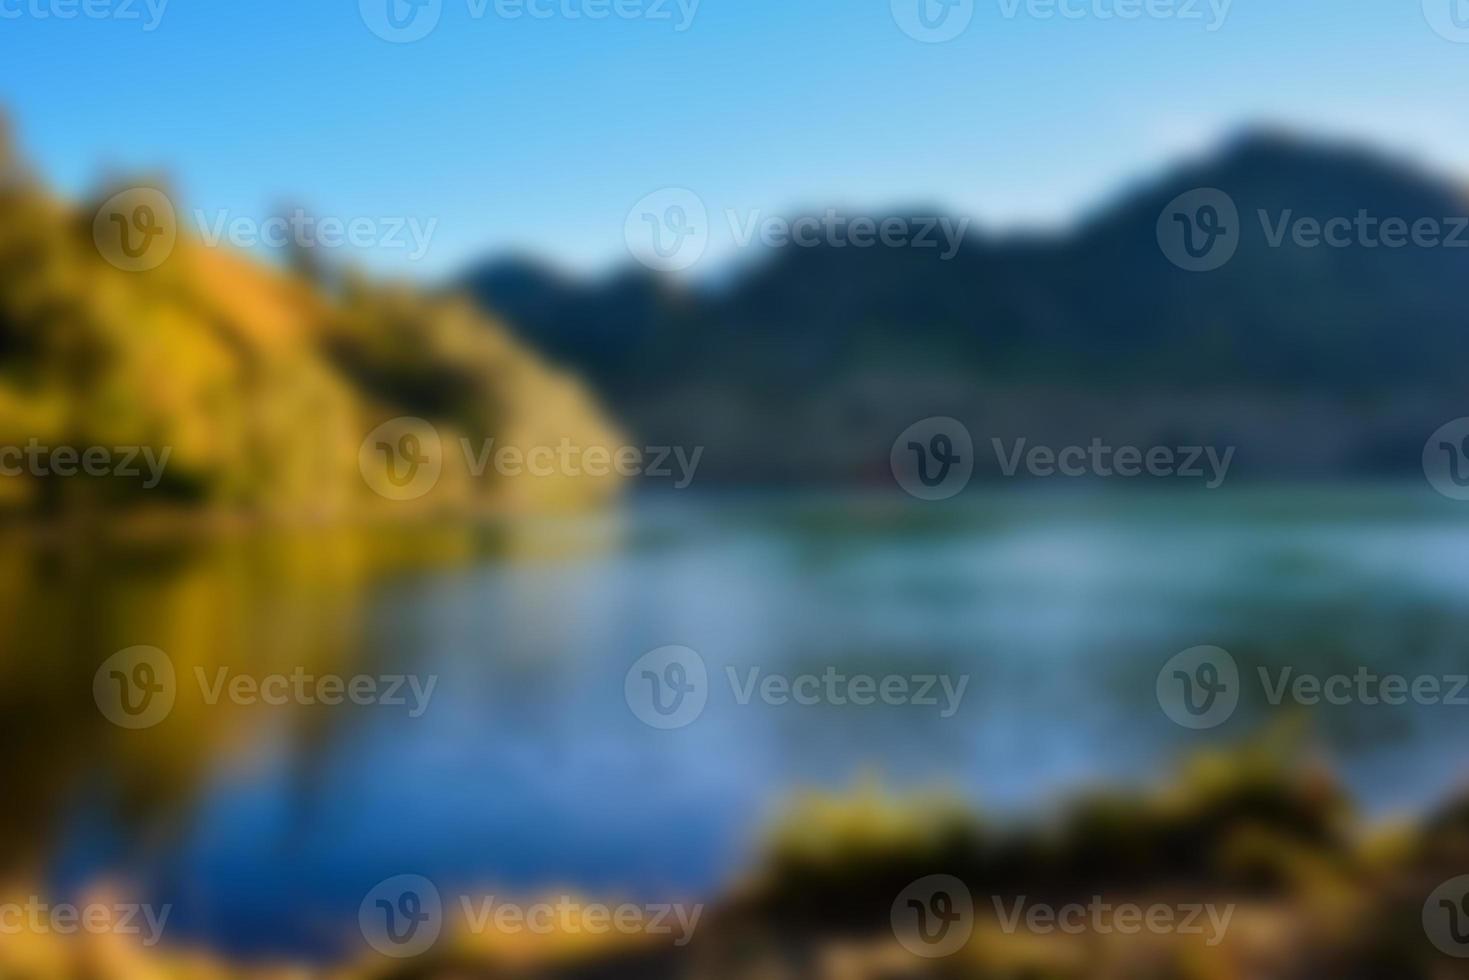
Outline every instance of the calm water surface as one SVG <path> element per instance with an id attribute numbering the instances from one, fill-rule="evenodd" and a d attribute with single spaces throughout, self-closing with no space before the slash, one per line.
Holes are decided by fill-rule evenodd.
<path id="1" fill-rule="evenodd" d="M 1469 673 L 1469 512 L 1416 487 L 1389 489 L 1150 493 L 1141 495 L 977 494 L 939 505 L 860 496 L 643 498 L 608 516 L 490 529 L 299 534 L 172 548 L 125 548 L 79 560 L 17 548 L 4 560 L 6 616 L 19 645 L 3 677 L 30 694 L 9 723 L 48 736 L 19 778 L 49 821 L 6 828 L 35 847 L 45 876 L 62 892 L 105 877 L 125 880 L 176 906 L 170 929 L 239 952 L 328 952 L 343 939 L 362 895 L 378 880 L 408 871 L 433 878 L 445 894 L 558 890 L 662 898 L 712 895 L 750 862 L 778 806 L 804 787 L 952 787 L 991 811 L 1039 809 L 1088 784 L 1162 780 L 1172 761 L 1215 740 L 1245 737 L 1274 715 L 1254 674 L 1260 664 L 1310 672 Z M 1469 708 L 1356 706 L 1313 712 L 1323 751 L 1368 810 L 1382 812 L 1431 806 L 1466 776 Z M 193 672 L 286 673 L 303 664 L 312 673 L 437 676 L 428 711 L 414 719 L 406 706 L 283 708 L 203 704 Z M 938 706 L 739 704 L 727 670 L 748 673 L 967 676 L 967 688 L 952 718 Z M 142 642 L 167 650 L 181 677 L 178 707 L 156 730 L 124 734 L 101 722 L 89 699 L 91 672 L 113 651 Z M 1240 710 L 1217 731 L 1198 733 L 1172 725 L 1154 699 L 1157 671 L 1174 652 L 1203 643 L 1230 649 L 1246 674 Z M 661 732 L 641 723 L 624 698 L 624 676 L 642 653 L 673 643 L 697 650 L 710 671 L 708 707 L 685 729 Z"/>

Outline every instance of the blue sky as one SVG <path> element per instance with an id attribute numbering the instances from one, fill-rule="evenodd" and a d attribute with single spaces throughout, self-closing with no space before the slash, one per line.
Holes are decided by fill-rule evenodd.
<path id="1" fill-rule="evenodd" d="M 693 189 L 714 211 L 773 214 L 833 205 L 879 213 L 888 205 L 923 203 L 974 215 L 983 225 L 1056 224 L 1180 154 L 1202 149 L 1242 121 L 1265 120 L 1366 137 L 1469 175 L 1469 43 L 1453 43 L 1431 29 L 1424 5 L 1459 3 L 1469 25 L 1469 0 L 1234 0 L 1215 31 L 1208 0 L 1198 0 L 1199 19 L 1102 17 L 1129 0 L 1061 0 L 1081 17 L 1044 17 L 1046 0 L 976 0 L 968 29 L 947 43 L 924 44 L 901 31 L 888 0 L 702 0 L 682 32 L 675 0 L 619 0 L 638 16 L 590 20 L 565 16 L 597 0 L 541 0 L 550 17 L 473 15 L 472 0 L 444 0 L 435 30 L 414 43 L 389 43 L 370 31 L 358 5 L 387 0 L 169 0 L 153 31 L 146 0 L 85 0 L 99 10 L 125 3 L 140 19 L 54 16 L 82 0 L 0 0 L 0 98 L 30 159 L 67 194 L 85 194 L 110 173 L 165 172 L 184 210 L 264 217 L 282 202 L 301 203 L 320 215 L 437 219 L 428 257 L 409 263 L 402 251 L 374 250 L 362 260 L 389 271 L 429 278 L 448 275 L 477 256 L 516 248 L 589 271 L 626 259 L 623 222 L 635 201 L 665 186 Z M 1195 0 L 1130 0 L 1177 13 Z M 656 3 L 673 14 L 667 21 L 644 16 Z"/>

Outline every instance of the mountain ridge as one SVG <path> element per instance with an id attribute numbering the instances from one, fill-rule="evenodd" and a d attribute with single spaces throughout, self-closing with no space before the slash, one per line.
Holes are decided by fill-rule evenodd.
<path id="1" fill-rule="evenodd" d="M 553 360 L 585 376 L 617 415 L 646 439 L 701 439 L 690 418 L 709 412 L 710 471 L 732 479 L 844 478 L 877 470 L 897 432 L 926 415 L 949 414 L 990 432 L 992 419 L 1040 415 L 1039 431 L 1084 444 L 1090 436 L 1148 441 L 1185 428 L 1200 438 L 1257 440 L 1258 475 L 1402 472 L 1435 426 L 1459 414 L 1455 365 L 1469 355 L 1469 295 L 1459 286 L 1469 269 L 1469 248 L 1301 247 L 1269 240 L 1281 221 L 1355 216 L 1359 210 L 1408 222 L 1469 215 L 1464 186 L 1371 147 L 1262 129 L 1237 132 L 1213 155 L 1182 161 L 1128 188 L 1064 232 L 999 236 L 971 229 L 951 262 L 917 249 L 779 248 L 717 288 L 671 281 L 630 269 L 588 282 L 521 265 L 492 263 L 468 270 L 458 284 Z M 1220 188 L 1238 205 L 1239 249 L 1222 268 L 1201 274 L 1174 266 L 1159 243 L 1158 218 L 1170 201 L 1199 188 Z M 784 449 L 778 431 L 799 431 L 798 443 L 825 440 L 818 418 L 834 414 L 854 421 L 848 450 L 816 462 Z M 1231 397 L 1242 400 L 1239 426 L 1203 404 Z M 1375 419 L 1357 411 L 1363 402 L 1386 406 Z M 1320 444 L 1291 457 L 1291 441 Z"/>

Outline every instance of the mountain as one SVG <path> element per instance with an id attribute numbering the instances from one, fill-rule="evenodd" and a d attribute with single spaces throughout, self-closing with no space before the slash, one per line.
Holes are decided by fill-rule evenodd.
<path id="1" fill-rule="evenodd" d="M 642 440 L 706 445 L 703 475 L 734 480 L 883 479 L 893 438 L 927 415 L 952 415 L 967 424 L 978 442 L 1025 437 L 1032 443 L 1178 444 L 1182 441 L 1239 445 L 1238 472 L 1270 477 L 1415 471 L 1425 438 L 1444 421 L 1466 414 L 1458 374 L 1469 348 L 1469 229 L 1469 203 L 1463 186 L 1371 148 L 1255 129 L 1238 135 L 1209 157 L 1188 161 L 1137 184 L 1063 233 L 995 236 L 971 228 L 949 262 L 933 248 L 778 247 L 719 288 L 664 281 L 647 272 L 624 272 L 602 281 L 574 281 L 523 260 L 494 262 L 468 271 L 459 284 L 551 359 L 583 375 Z M 1238 210 L 1234 256 L 1213 272 L 1187 271 L 1165 255 L 1158 223 L 1169 203 L 1202 187 L 1223 190 Z M 1430 219 L 1456 247 L 1384 246 L 1381 221 Z M 1310 221 L 1351 220 L 1345 246 L 1310 245 Z M 1358 212 L 1380 224 L 1359 233 Z"/>
<path id="2" fill-rule="evenodd" d="M 23 166 L 0 132 L 0 465 L 0 513 L 30 517 L 163 511 L 315 519 L 569 505 L 599 500 L 614 490 L 614 480 L 569 475 L 519 480 L 472 468 L 459 443 L 494 438 L 499 446 L 618 445 L 619 437 L 578 382 L 548 367 L 497 323 L 465 302 L 348 274 L 322 282 L 194 241 L 168 223 L 168 196 L 160 186 L 136 186 L 82 207 L 58 200 Z M 416 445 L 441 465 L 437 481 L 409 500 L 385 495 L 370 482 L 376 427 L 399 417 L 423 419 L 433 431 Z M 106 237 L 119 215 L 124 234 L 154 222 L 141 247 L 144 269 Z M 90 449 L 106 453 L 92 472 L 56 472 Z M 151 263 L 146 251 L 153 241 L 173 243 Z M 161 462 L 157 472 L 132 474 L 146 459 Z M 140 205 L 109 212 L 118 200 L 147 201 Z"/>

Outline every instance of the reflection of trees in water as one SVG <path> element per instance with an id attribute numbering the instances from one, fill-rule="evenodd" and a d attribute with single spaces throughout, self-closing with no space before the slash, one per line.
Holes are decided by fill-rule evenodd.
<path id="1" fill-rule="evenodd" d="M 269 674 L 400 671 L 413 649 L 385 649 L 371 634 L 373 591 L 417 570 L 447 567 L 485 557 L 523 554 L 536 548 L 504 528 L 396 527 L 224 534 L 200 540 L 120 544 L 77 539 L 41 542 L 16 535 L 0 551 L 0 737 L 6 747 L 7 807 L 0 809 L 0 872 L 34 872 L 56 842 L 57 818 L 82 803 L 100 805 L 132 842 L 176 840 L 196 792 L 223 760 L 252 750 L 268 725 L 284 725 L 300 820 L 309 819 L 324 757 L 356 716 L 348 707 L 236 705 L 225 694 L 208 704 L 195 671 L 202 670 L 212 686 L 220 669 L 257 678 Z M 109 724 L 93 701 L 93 675 L 108 656 L 136 644 L 158 647 L 174 662 L 178 694 L 170 716 L 153 728 L 129 732 Z"/>

